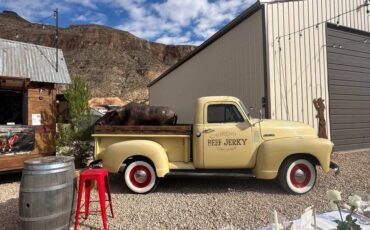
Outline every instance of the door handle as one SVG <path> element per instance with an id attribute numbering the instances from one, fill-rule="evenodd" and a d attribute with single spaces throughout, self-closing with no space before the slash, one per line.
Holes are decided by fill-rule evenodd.
<path id="1" fill-rule="evenodd" d="M 206 133 L 210 133 L 214 131 L 213 129 L 206 129 L 202 132 Z"/>

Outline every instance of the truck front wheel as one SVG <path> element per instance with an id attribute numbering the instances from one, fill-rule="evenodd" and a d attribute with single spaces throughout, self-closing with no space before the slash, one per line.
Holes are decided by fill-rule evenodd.
<path id="1" fill-rule="evenodd" d="M 309 161 L 305 159 L 299 158 L 291 158 L 284 161 L 280 168 L 278 178 L 279 182 L 283 189 L 290 193 L 297 194 L 304 194 L 310 191 L 314 187 L 316 180 L 317 175 L 315 166 Z"/>
<path id="2" fill-rule="evenodd" d="M 154 167 L 150 164 L 144 161 L 140 160 L 136 161 L 134 161 L 128 164 L 126 168 L 124 173 L 124 177 L 125 183 L 129 190 L 133 192 L 133 193 L 144 194 L 148 193 L 153 190 L 154 190 L 156 186 L 158 183 L 158 179 L 155 172 Z"/>

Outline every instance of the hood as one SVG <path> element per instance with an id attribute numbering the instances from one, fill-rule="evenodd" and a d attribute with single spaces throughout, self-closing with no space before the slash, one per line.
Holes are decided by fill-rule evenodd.
<path id="1" fill-rule="evenodd" d="M 290 137 L 304 137 L 302 136 L 309 137 L 307 136 L 313 137 L 317 137 L 317 135 L 315 129 L 310 126 L 303 123 L 297 122 L 288 121 L 268 120 L 263 120 L 259 123 L 257 119 L 256 122 L 258 122 L 260 126 L 262 138 L 266 140 L 281 138 Z"/>

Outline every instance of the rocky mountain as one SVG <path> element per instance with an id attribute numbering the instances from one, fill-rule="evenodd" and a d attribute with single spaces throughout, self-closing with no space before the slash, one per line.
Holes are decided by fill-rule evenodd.
<path id="1" fill-rule="evenodd" d="M 192 46 L 182 46 L 166 45 L 147 41 L 137 37 L 127 32 L 100 25 L 73 25 L 66 28 L 59 28 L 59 40 L 58 45 L 63 51 L 70 74 L 72 78 L 77 75 L 84 77 L 87 81 L 91 89 L 91 97 L 100 97 L 117 96 L 126 100 L 145 101 L 149 98 L 146 85 L 157 77 L 164 71 L 195 48 Z M 8 11 L 4 11 L 0 16 L 0 37 L 7 39 L 31 43 L 53 47 L 55 46 L 55 27 L 30 22 L 24 19 L 14 12 Z"/>

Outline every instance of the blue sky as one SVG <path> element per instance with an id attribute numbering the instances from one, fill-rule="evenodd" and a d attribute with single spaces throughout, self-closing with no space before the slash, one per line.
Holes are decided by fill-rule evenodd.
<path id="1" fill-rule="evenodd" d="M 11 10 L 16 12 L 23 17 L 33 22 L 37 22 L 50 16 L 55 8 L 59 8 L 60 24 L 63 28 L 74 24 L 96 24 L 105 25 L 130 32 L 137 36 L 151 41 L 169 44 L 191 44 L 198 45 L 208 38 L 257 0 L 61 0 L 57 1 L 49 0 L 0 0 L 0 10 Z M 53 18 L 49 18 L 43 21 L 46 24 L 54 24 Z"/>

